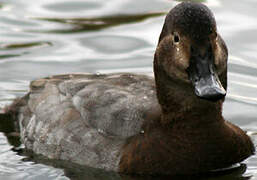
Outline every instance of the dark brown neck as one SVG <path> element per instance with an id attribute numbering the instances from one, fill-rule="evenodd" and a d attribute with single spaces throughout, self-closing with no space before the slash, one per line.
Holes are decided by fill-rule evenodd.
<path id="1" fill-rule="evenodd" d="M 172 79 L 159 67 L 155 62 L 154 66 L 157 95 L 160 106 L 161 104 L 162 114 L 161 122 L 163 125 L 172 124 L 178 124 L 190 126 L 197 126 L 202 124 L 207 125 L 210 123 L 215 123 L 222 120 L 223 122 L 222 113 L 222 106 L 223 100 L 218 101 L 214 102 L 209 101 L 198 98 L 194 93 L 193 87 L 189 84 L 185 82 L 181 82 L 177 80 Z"/>

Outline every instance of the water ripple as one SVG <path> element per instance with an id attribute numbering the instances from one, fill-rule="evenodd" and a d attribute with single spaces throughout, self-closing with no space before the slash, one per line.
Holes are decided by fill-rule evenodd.
<path id="1" fill-rule="evenodd" d="M 21 49 L 28 48 L 29 48 L 41 46 L 52 46 L 52 43 L 50 42 L 44 41 L 46 42 L 42 41 L 40 42 L 34 42 L 18 43 L 2 44 L 0 44 L 0 50 L 7 50 L 18 49 L 23 48 Z"/>
<path id="2" fill-rule="evenodd" d="M 132 15 L 121 15 L 123 14 L 109 16 L 105 16 L 93 18 L 56 18 L 38 17 L 34 17 L 33 19 L 52 22 L 60 23 L 64 24 L 73 25 L 67 29 L 63 29 L 45 30 L 33 30 L 29 32 L 51 33 L 74 33 L 79 32 L 96 31 L 107 28 L 124 24 L 140 22 L 145 20 L 149 18 L 161 16 L 165 14 L 166 13 L 160 12 L 158 13 L 137 14 L 136 15 L 130 14 Z"/>

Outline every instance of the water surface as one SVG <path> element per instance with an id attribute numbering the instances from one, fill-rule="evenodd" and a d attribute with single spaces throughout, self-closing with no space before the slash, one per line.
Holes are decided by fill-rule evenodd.
<path id="1" fill-rule="evenodd" d="M 165 15 L 177 2 L 169 0 L 142 0 L 138 1 L 126 0 L 89 0 L 85 1 L 79 0 L 74 1 L 70 0 L 41 0 L 37 1 L 27 0 L 0 0 L 0 107 L 10 104 L 15 97 L 20 97 L 28 91 L 29 81 L 54 74 L 77 72 L 103 73 L 118 72 L 137 72 L 152 73 L 152 66 L 153 56 Z M 246 130 L 253 140 L 257 144 L 257 44 L 257 10 L 256 12 L 257 2 L 253 0 L 238 1 L 228 0 L 210 0 L 205 3 L 213 10 L 217 21 L 219 32 L 226 42 L 229 49 L 228 82 L 228 94 L 224 106 L 224 115 L 226 119 Z M 17 141 L 6 137 L 10 125 L 0 125 L 0 145 L 0 179 L 35 179 L 39 180 L 50 179 L 167 179 L 163 177 L 136 177 L 124 176 L 88 168 L 81 168 L 68 163 L 68 167 L 63 163 L 41 159 L 32 160 L 20 152 Z M 203 179 L 213 179 L 217 180 L 226 179 L 257 179 L 257 156 L 252 156 L 243 162 L 242 166 L 235 171 L 223 175 L 203 177 Z"/>

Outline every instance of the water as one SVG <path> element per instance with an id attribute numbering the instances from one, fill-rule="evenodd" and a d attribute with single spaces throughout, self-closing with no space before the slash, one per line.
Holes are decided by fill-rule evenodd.
<path id="1" fill-rule="evenodd" d="M 153 55 L 162 26 L 165 15 L 177 2 L 169 0 L 142 0 L 138 1 L 126 0 L 78 0 L 74 1 L 70 0 L 40 0 L 36 1 L 28 0 L 0 0 L 0 107 L 10 103 L 14 98 L 24 95 L 28 90 L 29 82 L 34 79 L 54 74 L 73 72 L 107 73 L 112 72 L 139 72 L 152 73 L 152 67 Z M 226 119 L 245 129 L 257 145 L 257 50 L 257 32 L 256 10 L 257 4 L 255 0 L 236 1 L 232 0 L 210 0 L 206 3 L 213 11 L 216 17 L 219 32 L 225 40 L 229 48 L 229 83 L 228 94 L 224 106 L 224 115 Z M 20 153 L 18 146 L 19 142 L 6 136 L 9 126 L 1 125 L 0 132 L 0 179 L 35 179 L 39 180 L 50 179 L 159 179 L 166 179 L 161 177 L 132 177 L 109 173 L 89 168 L 81 168 L 74 165 L 51 161 L 42 160 L 33 161 Z M 257 179 L 257 156 L 253 156 L 244 161 L 245 166 L 225 175 L 211 176 L 207 178 L 216 180 L 227 179 Z"/>

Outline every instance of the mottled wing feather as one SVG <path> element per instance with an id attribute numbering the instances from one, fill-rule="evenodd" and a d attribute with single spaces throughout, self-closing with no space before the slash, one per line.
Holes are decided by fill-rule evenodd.
<path id="1" fill-rule="evenodd" d="M 21 108 L 20 122 L 21 126 L 21 138 L 27 148 L 32 149 L 35 153 L 42 154 L 50 158 L 70 160 L 76 163 L 89 165 L 93 167 L 103 168 L 109 170 L 113 170 L 117 169 L 120 156 L 120 150 L 124 143 L 127 137 L 140 133 L 147 111 L 156 106 L 157 102 L 154 83 L 152 78 L 144 75 L 122 74 L 99 75 L 79 74 L 71 74 L 69 75 L 59 75 L 33 81 L 30 86 L 29 99 L 27 105 Z"/>

